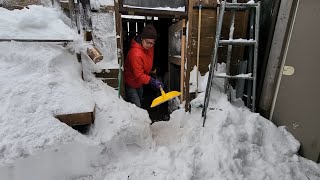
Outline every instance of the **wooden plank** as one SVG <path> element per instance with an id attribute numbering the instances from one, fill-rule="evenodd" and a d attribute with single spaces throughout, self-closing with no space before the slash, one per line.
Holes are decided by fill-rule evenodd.
<path id="1" fill-rule="evenodd" d="M 217 7 L 217 0 L 201 0 L 201 5 L 204 7 Z M 193 6 L 199 6 L 200 4 L 200 0 L 196 0 L 193 2 Z"/>
<path id="2" fill-rule="evenodd" d="M 217 17 L 217 12 L 216 8 L 214 9 L 202 9 L 201 29 L 200 44 L 199 65 L 199 70 L 201 74 L 203 74 L 208 71 L 208 65 L 211 61 L 211 57 L 213 49 L 215 36 Z M 193 18 L 192 39 L 192 40 L 197 46 L 198 42 L 198 31 L 199 11 L 198 9 L 194 9 Z M 191 67 L 193 68 L 197 63 L 197 48 L 196 46 L 192 46 L 191 51 L 194 52 L 191 58 Z"/>
<path id="3" fill-rule="evenodd" d="M 134 8 L 124 7 L 120 7 L 120 13 L 122 14 L 129 15 L 133 15 L 150 16 L 156 16 L 162 18 L 184 18 L 186 17 L 186 13 L 185 12 L 175 11 L 158 10 L 146 9 Z"/>
<path id="4" fill-rule="evenodd" d="M 100 78 L 118 78 L 118 71 L 120 70 L 116 69 L 108 69 L 110 70 L 106 69 L 102 69 L 101 72 L 97 73 L 98 72 L 93 73 L 95 74 L 95 77 Z"/>
<path id="5" fill-rule="evenodd" d="M 94 110 L 93 112 L 89 112 L 77 113 L 69 114 L 57 115 L 54 117 L 58 119 L 62 122 L 65 123 L 70 126 L 81 125 L 93 124 L 94 122 Z"/>
<path id="6" fill-rule="evenodd" d="M 237 10 L 236 15 L 235 22 L 234 39 L 240 38 L 244 38 L 246 36 L 246 32 L 248 21 L 248 13 L 244 11 L 238 12 Z M 222 39 L 229 39 L 230 25 L 232 15 L 231 12 L 226 12 L 224 18 L 222 28 L 222 36 L 221 34 Z"/>
<path id="7" fill-rule="evenodd" d="M 204 28 L 214 28 L 213 31 L 214 31 L 216 27 L 217 17 L 217 10 L 215 9 L 203 9 L 202 12 L 202 17 L 201 22 L 202 20 L 201 29 L 202 30 Z M 194 23 L 193 29 L 196 28 L 197 30 L 198 26 L 198 22 L 199 20 L 198 18 L 199 14 L 199 10 L 198 9 L 194 9 L 193 18 L 193 25 Z M 195 30 L 194 32 L 196 32 Z"/>
<path id="8" fill-rule="evenodd" d="M 181 51 L 181 58 L 180 75 L 180 90 L 181 94 L 180 98 L 180 102 L 183 102 L 185 99 L 185 93 L 186 95 L 185 88 L 185 78 L 186 80 L 185 73 L 185 57 L 186 51 L 185 53 L 186 43 L 186 35 L 184 32 L 182 37 L 181 44 L 182 44 Z M 186 21 L 184 20 L 182 20 L 183 24 L 182 23 L 182 28 L 185 29 L 186 27 Z"/>
<path id="9" fill-rule="evenodd" d="M 118 0 L 114 0 L 115 10 L 116 31 L 117 33 L 117 49 L 120 49 L 120 52 L 117 53 L 118 57 L 119 69 L 121 68 L 124 62 L 123 45 L 122 22 L 121 15 L 120 13 Z M 120 73 L 118 69 L 118 80 L 120 79 L 120 83 L 118 82 L 117 86 L 115 86 L 121 89 L 118 89 L 119 96 L 121 95 L 124 99 L 125 95 L 125 91 L 123 74 L 124 74 L 122 70 L 121 69 Z"/>
<path id="10" fill-rule="evenodd" d="M 189 29 L 188 33 L 188 37 L 189 41 L 187 42 L 186 59 L 187 66 L 186 73 L 186 77 L 185 81 L 186 87 L 186 92 L 185 97 L 186 101 L 185 106 L 185 110 L 186 112 L 190 112 L 191 111 L 190 104 L 191 99 L 190 98 L 190 94 L 189 90 L 190 86 L 189 84 L 190 80 L 190 74 L 192 66 L 191 65 L 192 49 L 193 43 L 191 39 L 192 39 L 192 35 L 193 19 L 193 0 L 189 0 L 188 3 L 188 25 L 187 29 Z"/>
<path id="11" fill-rule="evenodd" d="M 202 30 L 201 36 L 200 43 L 201 41 L 200 48 L 201 49 L 200 56 L 200 62 L 199 69 L 202 74 L 204 71 L 208 71 L 207 68 L 210 63 L 215 40 L 216 20 L 216 16 L 211 19 L 213 20 L 208 20 L 208 18 L 203 16 L 202 22 L 207 22 L 202 24 L 210 24 L 205 28 L 201 27 L 201 32 Z M 235 37 L 245 38 L 246 34 L 248 17 L 247 12 L 242 11 L 237 13 L 236 21 L 235 26 Z M 244 47 L 235 47 L 232 54 L 232 59 L 231 63 L 236 64 L 238 60 L 242 60 L 244 52 Z M 231 15 L 228 11 L 226 15 L 227 16 L 224 20 L 224 25 L 222 31 L 222 35 L 226 38 L 228 38 L 229 34 Z M 218 59 L 220 63 L 222 60 L 226 59 L 226 54 L 227 50 L 226 46 L 218 49 Z M 198 33 L 197 28 L 197 24 L 194 24 L 192 31 L 192 37 L 194 43 L 197 44 L 197 37 Z M 196 63 L 196 57 L 194 53 L 191 60 L 192 68 Z M 206 12 L 208 14 L 210 13 L 213 17 L 217 10 L 211 10 L 207 9 Z M 194 19 L 193 23 L 198 22 L 198 19 L 196 15 L 193 15 Z M 197 51 L 196 47 L 192 47 L 192 52 L 198 52 Z M 198 14 L 197 10 L 193 10 L 197 13 L 193 14 Z"/>
<path id="12" fill-rule="evenodd" d="M 114 88 L 118 89 L 118 79 L 116 78 L 104 78 L 101 80 L 105 83 L 108 83 L 106 84 Z"/>
<path id="13" fill-rule="evenodd" d="M 185 33 L 185 20 L 180 20 L 180 21 L 169 27 L 169 38 L 172 37 L 174 37 L 176 32 L 182 31 L 181 42 L 181 48 L 180 57 L 171 56 L 169 55 L 168 67 L 169 71 L 169 87 L 172 87 L 170 83 L 171 83 L 173 77 L 171 77 L 171 68 L 172 64 L 176 64 L 176 65 L 180 66 L 180 88 L 179 92 L 180 91 L 182 95 L 180 97 L 181 103 L 184 99 L 183 95 L 184 93 L 184 70 L 185 46 L 185 40 L 186 42 Z M 170 48 L 171 43 L 169 43 L 168 50 L 170 53 Z"/>

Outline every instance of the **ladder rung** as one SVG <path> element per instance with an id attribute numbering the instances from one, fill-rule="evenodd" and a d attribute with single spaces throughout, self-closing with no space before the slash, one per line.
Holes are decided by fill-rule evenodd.
<path id="1" fill-rule="evenodd" d="M 236 79 L 240 79 L 249 80 L 253 80 L 253 77 L 245 76 L 236 76 L 238 75 L 234 76 L 219 74 L 214 74 L 214 77 L 217 78 L 221 78 Z"/>
<path id="2" fill-rule="evenodd" d="M 226 3 L 225 8 L 228 9 L 247 9 L 254 8 L 258 6 L 258 3 Z"/>
<path id="3" fill-rule="evenodd" d="M 219 43 L 221 45 L 255 45 L 256 43 L 256 41 L 251 39 L 250 40 L 244 39 L 236 39 L 232 40 L 220 40 Z"/>

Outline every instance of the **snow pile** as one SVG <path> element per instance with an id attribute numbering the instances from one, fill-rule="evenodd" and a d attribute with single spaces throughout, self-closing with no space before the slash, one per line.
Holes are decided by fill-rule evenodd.
<path id="1" fill-rule="evenodd" d="M 63 22 L 62 19 L 64 16 L 61 11 L 53 8 L 33 5 L 27 7 L 30 9 L 25 8 L 21 10 L 16 10 L 10 11 L 4 8 L 0 8 L 0 38 L 5 39 L 72 39 L 70 40 L 79 38 L 75 31 L 74 31 Z"/>
<path id="2" fill-rule="evenodd" d="M 58 179 L 79 171 L 68 171 L 71 167 L 85 169 L 81 173 L 88 174 L 90 170 L 90 162 L 99 150 L 94 142 L 80 134 L 54 117 L 55 115 L 79 112 L 88 112 L 93 111 L 95 103 L 81 78 L 81 67 L 74 55 L 58 44 L 33 43 L 0 42 L 0 102 L 1 106 L 0 111 L 0 175 L 1 179 L 22 179 L 35 176 L 40 179 L 48 179 L 49 170 L 61 166 L 63 160 L 70 159 L 70 161 L 64 162 L 65 168 L 54 176 Z M 60 14 L 57 10 L 40 6 L 30 6 L 30 9 L 17 10 L 9 11 L 0 7 L 0 18 L 1 38 L 32 38 L 37 39 L 46 38 L 77 38 L 75 33 L 58 18 Z M 72 147 L 74 153 L 64 159 L 64 152 L 69 152 Z M 42 158 L 47 159 L 46 163 L 34 156 L 36 153 Z M 80 154 L 85 154 L 82 159 L 77 156 Z M 36 166 L 39 171 L 34 171 Z M 76 166 L 71 164 L 76 162 Z"/>
<path id="3" fill-rule="evenodd" d="M 134 146 L 143 149 L 149 149 L 153 144 L 149 125 L 151 122 L 146 111 L 118 99 L 116 90 L 93 78 L 91 72 L 86 78 L 91 82 L 86 83 L 81 79 L 82 67 L 72 52 L 58 44 L 51 43 L 33 43 L 1 42 L 0 47 L 0 94 L 0 125 L 2 129 L 0 133 L 0 179 L 73 179 L 94 174 L 95 167 L 104 165 L 111 159 L 123 155 L 124 150 L 131 151 Z M 95 107 L 95 124 L 89 136 L 84 136 L 58 120 L 54 115 L 87 112 L 92 112 Z M 10 11 L 13 15 L 8 20 L 8 24 L 13 26 L 2 26 L 3 32 L 11 36 L 11 29 L 20 29 L 22 38 L 27 37 L 29 31 L 24 32 L 20 27 L 21 22 L 13 23 L 22 11 L 35 13 L 34 17 L 39 19 L 43 14 L 26 9 L 21 11 Z M 65 32 L 69 35 L 67 26 L 61 26 L 59 31 L 48 31 L 40 26 L 41 22 L 38 27 L 34 24 L 30 24 L 30 29 L 42 29 L 31 38 L 51 37 L 64 38 L 57 32 Z M 9 14 L 8 10 L 1 9 L 0 16 Z M 35 9 L 44 10 L 43 7 L 31 6 Z M 93 63 L 88 59 L 83 58 L 86 63 Z M 46 26 L 49 22 L 45 22 L 42 26 Z"/>
<path id="4" fill-rule="evenodd" d="M 300 144 L 295 138 L 282 127 L 277 128 L 274 124 L 257 114 L 251 112 L 245 108 L 236 108 L 228 102 L 225 94 L 215 88 L 213 88 L 206 123 L 204 128 L 202 127 L 201 110 L 198 106 L 203 103 L 204 93 L 200 94 L 192 103 L 193 108 L 191 114 L 187 114 L 182 110 L 172 113 L 170 122 L 158 122 L 152 125 L 153 134 L 158 146 L 164 146 L 168 147 L 172 163 L 172 169 L 179 169 L 179 162 L 183 162 L 184 166 L 184 174 L 191 173 L 185 178 L 173 177 L 177 179 L 279 179 L 320 179 L 320 169 L 314 162 L 307 160 L 296 155 Z M 218 86 L 215 81 L 213 86 Z"/>
<path id="5" fill-rule="evenodd" d="M 0 122 L 2 129 L 0 133 L 0 147 L 2 154 L 0 160 L 0 164 L 7 163 L 21 156 L 26 156 L 53 144 L 68 142 L 81 137 L 66 125 L 59 122 L 53 115 L 66 114 L 76 112 L 89 112 L 93 110 L 94 103 L 89 92 L 85 87 L 81 79 L 81 75 L 80 66 L 77 62 L 76 58 L 68 53 L 68 51 L 55 45 L 44 44 L 18 43 L 5 42 L 0 44 L 0 51 L 2 55 L 0 59 L 0 104 L 2 104 L 0 111 Z"/>
<path id="6" fill-rule="evenodd" d="M 97 10 L 101 9 L 100 8 L 100 7 L 107 6 L 114 6 L 114 0 L 90 0 L 91 8 Z"/>
<path id="7" fill-rule="evenodd" d="M 296 154 L 300 144 L 295 138 L 282 127 L 277 128 L 274 124 L 262 117 L 258 114 L 250 112 L 247 108 L 236 108 L 227 101 L 227 96 L 218 89 L 222 89 L 222 80 L 215 79 L 208 113 L 207 122 L 204 128 L 202 127 L 201 110 L 198 106 L 203 103 L 204 93 L 200 94 L 199 97 L 192 102 L 192 110 L 191 114 L 185 113 L 183 109 L 173 112 L 170 122 L 157 122 L 151 125 L 152 132 L 152 136 L 156 144 L 155 148 L 141 150 L 133 146 L 129 152 L 122 155 L 118 161 L 112 163 L 103 168 L 99 169 L 95 175 L 88 178 L 97 179 L 101 178 L 110 179 L 207 179 L 282 179 L 292 180 L 311 179 L 315 180 L 320 178 L 320 168 L 313 162 L 300 157 Z"/>
<path id="8" fill-rule="evenodd" d="M 117 50 L 118 52 L 116 39 L 115 18 L 115 14 L 113 13 L 92 13 L 92 16 L 93 38 L 95 44 L 100 50 L 104 57 L 103 60 L 93 66 L 92 65 L 93 72 L 100 72 L 102 68 L 103 69 L 117 69 L 119 68 L 117 56 Z"/>
<path id="9" fill-rule="evenodd" d="M 190 73 L 190 82 L 189 80 L 190 85 L 189 92 L 195 92 L 197 88 L 197 82 L 198 84 L 198 92 L 202 92 L 205 91 L 206 87 L 204 86 L 202 86 L 202 81 L 203 83 L 204 79 L 208 79 L 202 76 L 201 75 L 200 71 L 198 71 L 197 66 L 194 66 L 193 70 Z M 198 75 L 198 81 L 197 78 L 197 73 Z"/>

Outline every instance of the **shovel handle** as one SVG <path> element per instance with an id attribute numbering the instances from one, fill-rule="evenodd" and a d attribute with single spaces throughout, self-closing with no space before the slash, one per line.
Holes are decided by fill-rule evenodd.
<path id="1" fill-rule="evenodd" d="M 162 96 L 166 95 L 165 94 L 165 93 L 161 85 L 160 84 L 159 88 L 161 92 Z"/>
<path id="2" fill-rule="evenodd" d="M 165 96 L 166 93 L 164 91 L 161 85 L 160 84 L 159 88 L 161 92 L 162 96 Z M 156 79 L 158 79 L 157 72 L 156 74 L 157 70 L 156 68 L 155 70 L 155 75 Z"/>

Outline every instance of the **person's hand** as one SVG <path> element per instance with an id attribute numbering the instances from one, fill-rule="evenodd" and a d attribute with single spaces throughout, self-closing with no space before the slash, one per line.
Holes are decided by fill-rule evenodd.
<path id="1" fill-rule="evenodd" d="M 160 81 L 151 77 L 151 78 L 149 83 L 154 87 L 158 89 L 159 89 L 161 85 L 163 88 L 163 83 Z"/>

